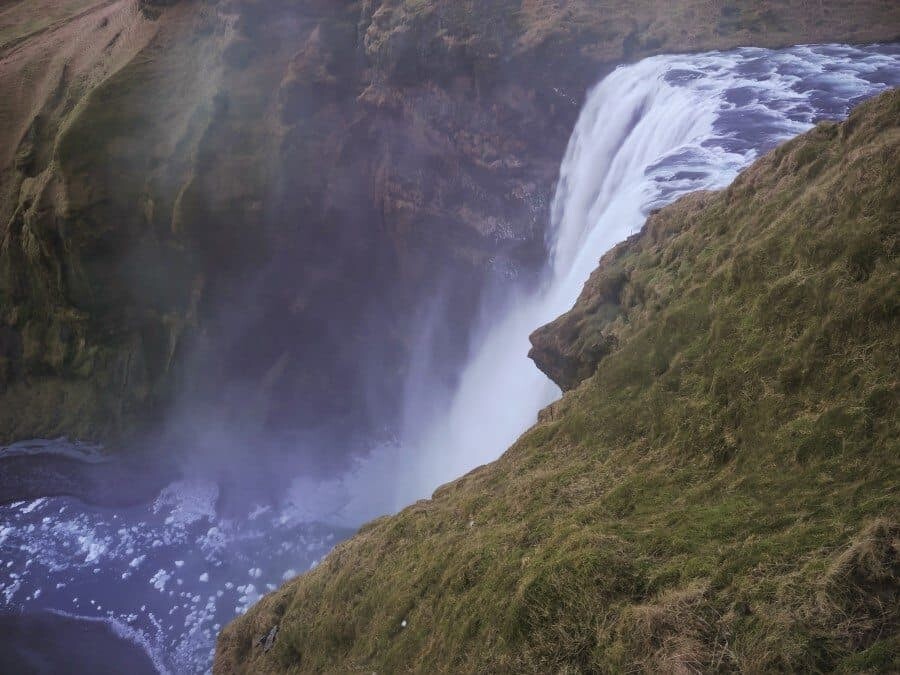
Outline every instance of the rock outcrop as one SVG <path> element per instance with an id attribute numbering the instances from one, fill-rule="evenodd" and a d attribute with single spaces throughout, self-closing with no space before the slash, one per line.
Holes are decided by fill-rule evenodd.
<path id="1" fill-rule="evenodd" d="M 682 0 L 676 3 L 480 2 L 385 0 L 188 0 L 160 2 L 125 0 L 8 2 L 0 12 L 0 441 L 61 435 L 106 440 L 159 420 L 177 392 L 191 391 L 214 408 L 250 415 L 266 426 L 290 429 L 329 424 L 349 429 L 382 426 L 394 417 L 420 306 L 437 296 L 443 304 L 436 351 L 451 378 L 483 287 L 535 274 L 544 257 L 543 233 L 558 163 L 586 87 L 618 63 L 656 52 L 832 40 L 869 41 L 895 38 L 900 10 L 893 2 L 856 2 L 851 17 L 842 2 L 780 1 L 757 6 Z"/>
<path id="2" fill-rule="evenodd" d="M 396 515 L 374 521 L 337 548 L 312 571 L 282 586 L 220 633 L 214 673 L 324 672 L 880 672 L 895 669 L 898 628 L 898 450 L 897 206 L 900 201 L 900 89 L 863 104 L 842 124 L 826 123 L 769 153 L 721 192 L 688 196 L 650 218 L 643 230 L 607 255 L 572 312 L 535 336 L 543 367 L 570 389 L 559 404 L 497 461 L 477 469 Z M 279 637 L 268 653 L 253 642 L 277 624 Z"/>

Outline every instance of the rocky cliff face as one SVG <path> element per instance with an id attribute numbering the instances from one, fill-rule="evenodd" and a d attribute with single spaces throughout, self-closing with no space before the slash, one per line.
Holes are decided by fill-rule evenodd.
<path id="1" fill-rule="evenodd" d="M 543 230 L 560 157 L 586 87 L 617 63 L 654 52 L 831 40 L 868 41 L 895 37 L 900 11 L 894 2 L 859 2 L 849 17 L 843 2 L 776 2 L 755 6 L 682 0 L 676 3 L 508 2 L 275 0 L 79 1 L 7 2 L 0 13 L 0 440 L 61 434 L 105 440 L 159 419 L 175 392 L 200 387 L 199 396 L 225 408 L 248 410 L 265 426 L 292 428 L 327 423 L 363 428 L 392 418 L 420 305 L 437 294 L 444 304 L 438 351 L 449 375 L 465 346 L 466 329 L 486 283 L 533 276 L 543 259 Z"/>
<path id="2" fill-rule="evenodd" d="M 215 673 L 319 672 L 883 672 L 896 667 L 898 599 L 897 442 L 897 206 L 900 195 L 900 91 L 895 90 L 859 107 L 844 124 L 827 123 L 765 155 L 723 192 L 688 196 L 650 218 L 643 230 L 606 256 L 572 312 L 534 336 L 540 364 L 571 390 L 499 459 L 439 489 L 432 498 L 365 526 L 308 573 L 275 591 L 220 633 Z M 277 638 L 267 649 L 264 639 L 276 626 Z"/>

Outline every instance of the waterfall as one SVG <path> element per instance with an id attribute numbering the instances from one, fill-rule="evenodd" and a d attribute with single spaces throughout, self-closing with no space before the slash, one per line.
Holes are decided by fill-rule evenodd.
<path id="1" fill-rule="evenodd" d="M 420 396 L 429 386 L 417 381 L 402 442 L 396 447 L 382 449 L 362 461 L 355 473 L 336 482 L 349 502 L 338 512 L 351 523 L 401 508 L 443 483 L 497 457 L 536 421 L 537 412 L 559 396 L 559 390 L 527 359 L 530 332 L 570 309 L 603 253 L 641 228 L 649 212 L 695 190 L 724 188 L 759 154 L 809 129 L 818 120 L 844 118 L 854 104 L 900 82 L 900 48 L 879 46 L 868 48 L 831 45 L 797 47 L 778 51 L 750 48 L 724 53 L 658 56 L 616 69 L 589 93 L 562 160 L 549 231 L 551 253 L 545 285 L 534 294 L 513 293 L 503 306 L 486 308 L 469 357 L 454 391 L 434 415 L 423 418 Z"/>

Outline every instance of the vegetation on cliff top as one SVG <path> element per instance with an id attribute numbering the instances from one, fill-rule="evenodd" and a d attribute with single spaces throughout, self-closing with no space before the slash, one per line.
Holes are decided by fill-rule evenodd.
<path id="1" fill-rule="evenodd" d="M 756 162 L 727 191 L 690 195 L 650 218 L 642 231 L 606 255 L 571 315 L 534 337 L 558 361 L 587 376 L 497 461 L 472 472 L 397 515 L 376 520 L 328 556 L 319 567 L 271 594 L 220 634 L 215 672 L 333 671 L 515 672 L 874 671 L 900 668 L 900 550 L 898 375 L 900 368 L 898 241 L 900 205 L 900 90 L 861 105 L 844 124 L 825 123 Z M 281 628 L 271 651 L 254 645 L 276 624 Z"/>

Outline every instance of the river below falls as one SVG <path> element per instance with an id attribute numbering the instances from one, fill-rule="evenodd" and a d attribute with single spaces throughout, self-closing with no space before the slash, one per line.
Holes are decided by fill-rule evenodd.
<path id="1" fill-rule="evenodd" d="M 427 420 L 392 447 L 380 447 L 345 473 L 320 480 L 299 474 L 289 495 L 261 494 L 240 508 L 223 508 L 222 486 L 205 476 L 142 479 L 138 471 L 110 473 L 95 450 L 63 442 L 23 444 L 0 454 L 0 480 L 6 467 L 6 491 L 20 489 L 20 499 L 0 506 L 0 630 L 0 671 L 22 673 L 206 672 L 210 669 L 217 631 L 266 592 L 314 566 L 362 522 L 430 494 L 435 486 L 498 456 L 534 420 L 537 410 L 558 394 L 525 358 L 528 332 L 572 304 L 588 274 L 604 251 L 639 228 L 647 213 L 692 190 L 722 188 L 762 152 L 826 119 L 843 119 L 854 104 L 900 82 L 900 46 L 851 47 L 832 45 L 776 50 L 744 49 L 723 53 L 655 57 L 614 71 L 589 96 L 563 163 L 551 231 L 554 241 L 546 288 L 499 311 L 482 327 L 459 385 L 437 419 Z M 81 499 L 67 482 L 66 466 L 103 486 L 104 499 Z M 43 462 L 54 469 L 28 474 Z"/>

